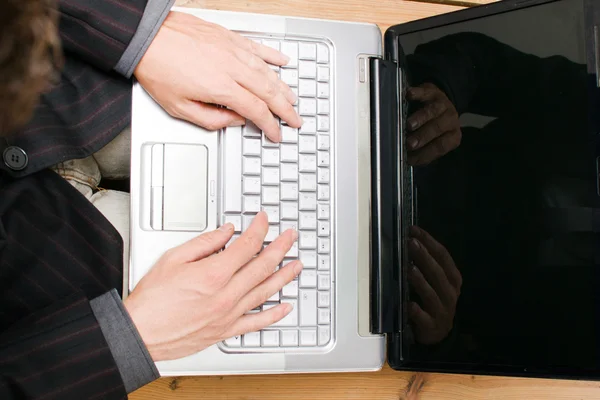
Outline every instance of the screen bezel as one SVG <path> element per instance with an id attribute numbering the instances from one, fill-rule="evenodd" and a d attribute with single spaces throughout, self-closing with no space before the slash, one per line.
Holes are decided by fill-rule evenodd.
<path id="1" fill-rule="evenodd" d="M 600 370 L 573 368 L 559 368 L 548 366 L 544 368 L 489 364 L 476 364 L 411 361 L 406 358 L 407 350 L 405 337 L 407 330 L 403 329 L 401 333 L 388 336 L 388 362 L 393 369 L 473 374 L 570 379 L 587 379 L 600 380 Z M 505 0 L 499 2 L 414 21 L 390 27 L 385 33 L 384 39 L 385 49 L 385 59 L 397 62 L 402 69 L 404 55 L 399 45 L 399 36 L 491 16 L 522 9 L 544 5 L 563 0 Z M 600 3 L 593 0 L 581 0 L 583 4 L 585 48 L 588 73 L 595 76 L 595 80 L 588 83 L 589 127 L 591 134 L 595 135 L 596 153 L 600 155 L 600 113 L 592 113 L 600 107 Z M 403 282 L 406 282 L 405 268 L 401 266 Z M 402 208 L 412 207 L 412 204 L 402 204 Z M 410 190 L 404 187 L 403 191 Z"/>

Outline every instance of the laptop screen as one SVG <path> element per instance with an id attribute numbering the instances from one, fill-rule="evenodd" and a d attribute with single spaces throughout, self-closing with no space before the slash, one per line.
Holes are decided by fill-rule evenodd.
<path id="1" fill-rule="evenodd" d="M 586 17 L 583 0 L 563 0 L 515 9 L 447 25 L 442 18 L 428 28 L 399 35 L 399 42 L 405 54 L 410 86 L 421 88 L 409 106 L 409 116 L 421 111 L 425 123 L 407 136 L 421 138 L 417 149 L 408 152 L 408 161 L 414 165 L 414 223 L 431 236 L 419 235 L 430 256 L 412 257 L 417 271 L 407 271 L 410 283 L 408 311 L 410 324 L 404 338 L 407 364 L 432 369 L 527 373 L 541 375 L 600 376 L 600 197 L 598 186 L 598 132 L 591 107 L 596 85 L 594 57 L 586 47 Z"/>

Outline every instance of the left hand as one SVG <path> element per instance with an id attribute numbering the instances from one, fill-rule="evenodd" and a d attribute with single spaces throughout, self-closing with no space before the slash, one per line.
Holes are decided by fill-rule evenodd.
<path id="1" fill-rule="evenodd" d="M 444 247 L 425 231 L 413 225 L 410 231 L 411 237 L 408 248 L 410 257 L 413 261 L 414 265 L 409 272 L 408 278 L 421 300 L 421 305 L 411 301 L 408 308 L 409 318 L 413 321 L 417 342 L 428 345 L 440 343 L 449 333 L 453 327 L 457 302 L 460 295 L 462 283 L 462 277 L 451 256 Z"/>
<path id="2" fill-rule="evenodd" d="M 407 100 L 421 103 L 422 107 L 408 117 L 408 129 L 410 133 L 407 137 L 406 142 L 408 153 L 408 163 L 415 166 L 428 164 L 455 149 L 460 145 L 462 135 L 460 127 L 459 116 L 455 107 L 445 94 L 436 86 L 430 83 L 426 83 L 419 86 L 408 89 L 407 94 Z"/>

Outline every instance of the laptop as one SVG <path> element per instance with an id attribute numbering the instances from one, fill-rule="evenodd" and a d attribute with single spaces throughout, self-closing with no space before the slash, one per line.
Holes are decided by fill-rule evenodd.
<path id="1" fill-rule="evenodd" d="M 259 210 L 266 210 L 270 223 L 267 243 L 290 226 L 299 230 L 299 239 L 283 262 L 300 258 L 306 267 L 300 276 L 261 307 L 267 308 L 284 301 L 294 304 L 294 311 L 279 323 L 258 332 L 231 338 L 187 358 L 157 363 L 162 375 L 256 374 L 379 370 L 386 360 L 393 369 L 505 375 L 600 378 L 600 205 L 599 170 L 600 4 L 591 0 L 510 0 L 391 27 L 383 37 L 376 25 L 184 8 L 176 9 L 221 25 L 283 52 L 292 61 L 275 72 L 300 96 L 296 106 L 305 123 L 298 130 L 281 123 L 282 143 L 271 143 L 252 122 L 213 133 L 168 116 L 136 82 L 133 93 L 132 128 L 130 291 L 165 250 L 231 221 L 238 237 Z M 443 118 L 458 118 L 460 145 L 448 152 L 432 140 L 438 155 L 422 165 L 412 165 L 404 142 L 411 134 L 406 119 L 427 104 L 406 100 L 407 87 L 433 84 L 457 110 Z M 422 271 L 439 261 L 441 247 L 449 254 L 462 280 L 455 305 L 442 302 L 443 311 L 430 306 L 441 281 L 428 280 L 433 297 L 414 287 L 413 266 Z M 429 233 L 439 247 L 429 249 L 432 264 L 421 265 L 408 254 L 407 245 L 412 224 Z M 417 303 L 427 315 L 429 324 L 417 323 L 408 308 Z"/>

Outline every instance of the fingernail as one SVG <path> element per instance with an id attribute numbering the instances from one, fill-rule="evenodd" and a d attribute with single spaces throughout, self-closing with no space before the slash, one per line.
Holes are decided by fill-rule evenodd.
<path id="1" fill-rule="evenodd" d="M 294 229 L 292 232 L 292 236 L 294 243 L 298 238 L 298 232 Z"/>
<path id="2" fill-rule="evenodd" d="M 299 275 L 303 269 L 303 265 L 302 262 L 299 261 L 294 265 L 293 270 L 295 274 L 295 275 Z"/>
<path id="3" fill-rule="evenodd" d="M 233 224 L 231 223 L 227 223 L 219 227 L 219 230 L 226 232 L 228 232 L 232 230 L 233 228 Z"/>
<path id="4" fill-rule="evenodd" d="M 285 64 L 283 65 L 287 65 L 289 63 L 290 59 L 290 57 L 282 53 L 283 59 L 285 60 Z"/>
<path id="5" fill-rule="evenodd" d="M 419 249 L 421 247 L 419 241 L 417 239 L 413 238 L 411 240 L 411 244 L 415 249 Z"/>
<path id="6" fill-rule="evenodd" d="M 415 138 L 408 138 L 407 140 L 407 144 L 409 148 L 409 149 L 413 150 L 417 148 L 418 144 L 418 140 Z"/>
<path id="7" fill-rule="evenodd" d="M 417 121 L 413 120 L 408 119 L 410 120 L 408 120 L 409 127 L 411 130 L 415 130 L 417 127 Z"/>
<path id="8" fill-rule="evenodd" d="M 293 310 L 293 306 L 289 303 L 282 303 L 285 304 L 285 313 L 288 314 Z"/>

